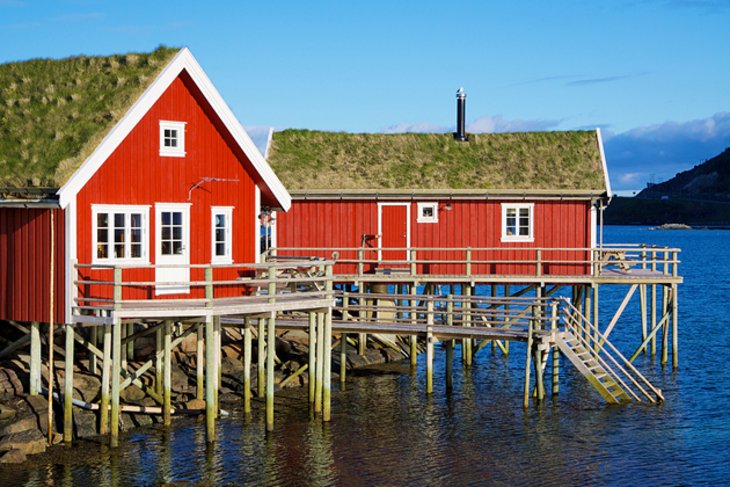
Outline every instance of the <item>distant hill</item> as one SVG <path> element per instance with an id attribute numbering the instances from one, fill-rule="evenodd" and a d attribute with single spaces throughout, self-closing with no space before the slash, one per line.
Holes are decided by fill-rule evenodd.
<path id="1" fill-rule="evenodd" d="M 668 181 L 650 186 L 643 190 L 635 198 L 614 198 L 605 213 L 603 221 L 607 224 L 628 224 L 659 225 L 665 223 L 684 223 L 692 225 L 730 225 L 730 147 L 722 153 L 687 171 L 681 172 Z"/>

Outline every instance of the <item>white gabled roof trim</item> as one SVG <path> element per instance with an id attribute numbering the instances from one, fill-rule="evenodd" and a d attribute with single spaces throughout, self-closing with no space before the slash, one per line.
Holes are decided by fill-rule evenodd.
<path id="1" fill-rule="evenodd" d="M 169 63 L 122 118 L 105 137 L 102 142 L 58 191 L 60 207 L 65 208 L 133 129 L 182 71 L 186 70 L 239 146 L 250 160 L 255 170 L 268 187 L 281 208 L 285 211 L 291 207 L 291 198 L 288 192 L 245 131 L 219 93 L 188 49 L 184 47 Z"/>
<path id="2" fill-rule="evenodd" d="M 605 181 L 607 196 L 610 200 L 613 196 L 610 183 L 603 143 L 602 136 L 600 128 L 596 128 L 596 131 L 599 149 Z"/>

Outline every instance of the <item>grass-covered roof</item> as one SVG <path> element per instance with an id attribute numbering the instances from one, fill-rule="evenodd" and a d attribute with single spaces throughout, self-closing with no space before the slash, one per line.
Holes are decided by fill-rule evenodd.
<path id="1" fill-rule="evenodd" d="M 273 134 L 268 159 L 273 169 L 289 190 L 527 190 L 606 190 L 601 154 L 596 131 L 533 132 L 515 133 L 469 134 L 468 142 L 456 142 L 450 134 L 361 134 L 299 130 L 284 130 Z"/>
<path id="2" fill-rule="evenodd" d="M 37 59 L 0 65 L 0 188 L 58 188 L 65 182 L 89 155 L 179 50 L 161 47 L 150 53 L 132 53 L 108 56 L 81 56 L 62 59 Z"/>

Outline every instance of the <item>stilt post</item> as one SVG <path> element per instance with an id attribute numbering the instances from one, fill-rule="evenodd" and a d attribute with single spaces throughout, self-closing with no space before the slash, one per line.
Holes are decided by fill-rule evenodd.
<path id="1" fill-rule="evenodd" d="M 112 333 L 113 325 L 105 324 L 103 327 L 103 349 L 102 372 L 101 389 L 100 412 L 100 434 L 105 435 L 109 433 L 110 378 L 111 370 L 112 366 L 111 362 L 112 348 Z"/>
<path id="2" fill-rule="evenodd" d="M 244 318 L 244 328 L 243 332 L 244 344 L 244 355 L 243 360 L 244 364 L 243 385 L 244 413 L 246 416 L 250 416 L 251 412 L 251 361 L 252 357 L 251 348 L 252 344 L 251 329 L 251 321 L 248 316 Z"/>
<path id="3" fill-rule="evenodd" d="M 315 403 L 316 382 L 317 356 L 317 323 L 316 321 L 317 317 L 315 313 L 310 312 L 308 315 L 309 323 L 309 345 L 308 356 L 309 362 L 308 371 L 308 382 L 309 402 L 311 406 Z"/>
<path id="4" fill-rule="evenodd" d="M 164 323 L 164 333 L 163 343 L 164 348 L 163 355 L 163 407 L 163 424 L 168 427 L 171 423 L 171 343 L 172 325 L 171 321 L 167 320 Z"/>
<path id="5" fill-rule="evenodd" d="M 121 336 L 122 334 L 122 324 L 120 318 L 114 318 L 112 325 L 112 333 L 113 337 L 112 344 L 112 362 L 111 385 L 111 406 L 110 429 L 110 446 L 115 449 L 118 445 L 119 440 L 120 398 L 121 350 L 122 346 Z"/>
<path id="6" fill-rule="evenodd" d="M 65 364 L 64 387 L 64 393 L 63 397 L 64 401 L 64 425 L 63 436 L 65 444 L 71 443 L 73 435 L 73 378 L 74 352 L 74 326 L 71 324 L 65 324 Z"/>
<path id="7" fill-rule="evenodd" d="M 432 328 L 434 320 L 434 303 L 432 299 L 427 300 L 427 313 L 426 317 L 427 321 L 426 348 L 426 393 L 430 395 L 433 391 L 433 370 L 434 348 L 434 336 L 433 338 Z"/>
<path id="8" fill-rule="evenodd" d="M 30 366 L 29 389 L 29 394 L 32 396 L 36 396 L 40 392 L 41 386 L 41 345 L 39 323 L 33 321 L 30 325 Z"/>

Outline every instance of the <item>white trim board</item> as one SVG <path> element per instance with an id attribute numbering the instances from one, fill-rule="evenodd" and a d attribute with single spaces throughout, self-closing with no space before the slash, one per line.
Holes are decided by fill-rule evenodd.
<path id="1" fill-rule="evenodd" d="M 187 71 L 205 98 L 249 160 L 263 182 L 270 190 L 280 207 L 286 211 L 291 207 L 291 198 L 288 192 L 245 131 L 192 54 L 187 48 L 182 48 L 131 107 L 124 116 L 111 130 L 81 166 L 57 192 L 60 206 L 65 209 L 72 200 L 135 127 L 183 70 Z"/>

